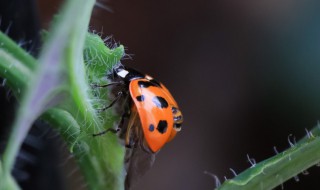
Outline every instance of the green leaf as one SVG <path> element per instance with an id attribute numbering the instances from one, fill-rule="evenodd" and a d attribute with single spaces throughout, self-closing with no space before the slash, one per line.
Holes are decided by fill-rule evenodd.
<path id="1" fill-rule="evenodd" d="M 106 71 L 110 71 L 115 64 L 119 62 L 119 60 L 123 57 L 124 53 L 124 47 L 121 45 L 118 47 L 111 49 L 107 47 L 106 48 L 105 42 L 101 39 L 99 35 L 95 34 L 89 34 L 88 32 L 85 45 L 84 57 L 86 61 L 88 76 L 91 82 L 96 83 L 105 82 Z"/>

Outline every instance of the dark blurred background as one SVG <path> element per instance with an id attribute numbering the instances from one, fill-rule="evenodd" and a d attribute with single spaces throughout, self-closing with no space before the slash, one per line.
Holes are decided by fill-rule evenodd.
<path id="1" fill-rule="evenodd" d="M 224 176 L 233 178 L 230 168 L 239 173 L 250 166 L 247 158 L 247 154 L 258 162 L 274 155 L 274 145 L 279 152 L 289 147 L 287 139 L 291 133 L 298 139 L 305 135 L 305 129 L 310 129 L 315 126 L 320 117 L 320 74 L 320 11 L 320 2 L 316 0 L 242 0 L 220 1 L 210 0 L 186 1 L 180 0 L 172 1 L 166 0 L 162 1 L 132 0 L 105 1 L 99 0 L 100 3 L 111 8 L 112 12 L 96 7 L 93 13 L 90 29 L 100 33 L 104 36 L 112 36 L 115 41 L 125 45 L 127 53 L 132 56 L 132 60 L 122 61 L 127 65 L 149 74 L 161 81 L 169 88 L 182 109 L 185 120 L 182 132 L 158 154 L 154 166 L 140 182 L 134 190 L 148 190 L 177 189 L 181 190 L 214 189 L 215 182 L 209 175 L 205 175 L 204 170 L 216 175 L 223 181 Z M 318 189 L 319 183 L 320 168 L 314 167 L 308 170 L 309 175 L 299 175 L 300 181 L 290 180 L 283 184 L 285 189 Z M 53 14 L 57 12 L 61 1 L 53 0 L 39 1 L 36 2 L 40 28 L 48 28 Z M 71 176 L 64 181 L 72 181 Z"/>

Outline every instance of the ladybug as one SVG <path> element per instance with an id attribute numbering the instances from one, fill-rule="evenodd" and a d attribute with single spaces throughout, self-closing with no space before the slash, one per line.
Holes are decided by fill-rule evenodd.
<path id="1" fill-rule="evenodd" d="M 106 107 L 99 109 L 99 111 L 103 111 L 111 107 L 119 100 L 124 97 L 127 110 L 125 110 L 121 118 L 118 130 L 111 129 L 95 135 L 99 135 L 109 131 L 118 132 L 121 128 L 123 138 L 124 138 L 126 147 L 130 148 L 126 155 L 127 172 L 126 183 L 126 189 L 129 189 L 132 183 L 133 179 L 143 175 L 153 164 L 155 155 L 166 143 L 172 140 L 181 129 L 183 118 L 182 114 L 176 102 L 171 94 L 165 86 L 150 76 L 141 73 L 131 68 L 126 67 L 119 62 L 113 69 L 112 73 L 108 75 L 110 79 L 114 81 L 112 83 L 97 87 L 103 87 L 113 85 L 122 86 L 124 90 L 118 92 L 118 94 L 115 99 Z M 127 117 L 127 124 L 124 126 L 124 121 Z"/>
<path id="2" fill-rule="evenodd" d="M 143 135 L 143 145 L 149 149 L 153 153 L 158 152 L 164 145 L 175 137 L 176 133 L 180 131 L 183 120 L 182 114 L 176 102 L 171 94 L 164 85 L 148 75 L 145 75 L 131 68 L 126 67 L 119 63 L 113 69 L 113 80 L 118 80 L 118 83 L 112 83 L 115 84 L 124 84 L 124 89 L 128 92 L 120 92 L 115 100 L 107 107 L 111 107 L 120 97 L 129 92 L 130 98 L 127 103 L 131 107 L 128 113 L 123 114 L 121 124 L 125 117 L 129 117 L 128 124 L 126 128 L 125 139 L 125 143 L 127 147 L 131 147 L 134 142 Z M 120 128 L 124 128 L 121 125 Z"/>

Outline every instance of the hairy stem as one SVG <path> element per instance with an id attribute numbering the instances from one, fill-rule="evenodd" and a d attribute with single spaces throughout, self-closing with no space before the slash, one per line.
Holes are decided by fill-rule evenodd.
<path id="1" fill-rule="evenodd" d="M 320 163 L 320 138 L 316 135 L 320 134 L 319 126 L 316 126 L 308 135 L 297 143 L 292 142 L 291 145 L 292 147 L 270 158 L 255 165 L 241 173 L 239 175 L 232 179 L 225 181 L 222 186 L 217 189 L 221 190 L 237 190 L 266 189 L 271 189 L 283 183 L 287 180 L 295 176 L 313 166 Z"/>

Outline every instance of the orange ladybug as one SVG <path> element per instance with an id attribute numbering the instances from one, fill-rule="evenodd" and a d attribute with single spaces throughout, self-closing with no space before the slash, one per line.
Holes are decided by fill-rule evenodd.
<path id="1" fill-rule="evenodd" d="M 128 95 L 127 90 L 131 98 L 127 100 L 127 104 L 131 107 L 122 116 L 119 126 L 120 129 L 125 130 L 125 143 L 127 147 L 132 147 L 140 140 L 144 140 L 142 141 L 145 150 L 154 153 L 159 151 L 164 145 L 175 137 L 176 133 L 180 131 L 183 120 L 182 114 L 176 102 L 171 94 L 165 86 L 148 75 L 144 75 L 137 71 L 131 68 L 128 68 L 119 63 L 113 69 L 113 80 L 118 81 L 102 86 L 94 85 L 97 87 L 105 87 L 111 85 L 117 85 L 124 86 L 125 91 L 120 91 L 115 100 L 111 102 L 111 104 L 99 110 L 100 111 L 104 111 L 112 106 L 122 97 Z M 126 127 L 122 127 L 125 118 L 129 118 L 128 123 Z M 106 132 L 104 132 L 97 134 L 99 135 Z"/>
<path id="2" fill-rule="evenodd" d="M 126 67 L 119 63 L 113 69 L 112 78 L 115 82 L 99 87 L 103 87 L 111 85 L 115 85 L 122 86 L 124 90 L 120 91 L 114 101 L 112 101 L 110 105 L 98 110 L 102 111 L 111 107 L 119 100 L 124 97 L 128 108 L 122 116 L 119 126 L 122 132 L 122 136 L 124 137 L 126 147 L 131 148 L 127 151 L 126 160 L 127 166 L 126 189 L 130 188 L 133 179 L 143 175 L 147 169 L 149 169 L 153 163 L 155 154 L 168 142 L 172 140 L 181 129 L 183 118 L 182 114 L 176 102 L 171 94 L 165 86 L 154 79 L 150 75 L 145 75 L 131 68 Z M 124 120 L 128 118 L 126 126 L 124 124 Z M 108 130 L 98 134 L 99 135 L 108 131 Z"/>

